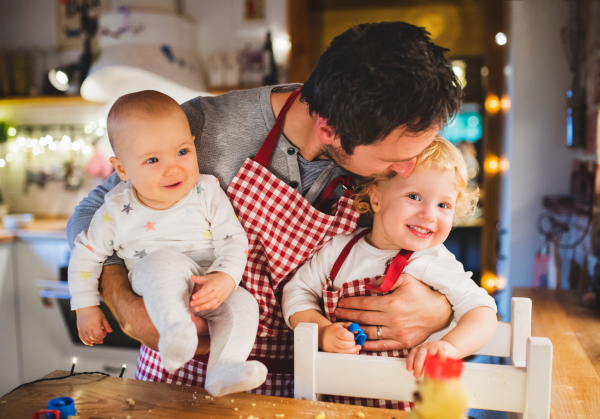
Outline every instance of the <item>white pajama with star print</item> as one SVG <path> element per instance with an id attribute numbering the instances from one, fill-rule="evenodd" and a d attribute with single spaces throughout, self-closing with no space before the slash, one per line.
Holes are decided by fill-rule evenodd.
<path id="1" fill-rule="evenodd" d="M 159 348 L 163 363 L 168 370 L 175 370 L 193 356 L 197 343 L 196 329 L 191 320 L 188 303 L 194 284 L 189 277 L 217 271 L 224 272 L 233 278 L 236 288 L 218 308 L 201 312 L 199 316 L 207 319 L 211 335 L 211 354 L 207 374 L 220 365 L 245 361 L 254 343 L 258 321 L 258 306 L 253 296 L 238 285 L 246 266 L 248 242 L 245 232 L 240 224 L 228 199 L 214 176 L 200 174 L 196 185 L 174 206 L 165 210 L 153 210 L 139 203 L 131 182 L 122 182 L 105 196 L 105 202 L 95 214 L 89 228 L 77 236 L 69 264 L 69 286 L 72 310 L 99 305 L 98 281 L 106 258 L 115 253 L 125 261 L 133 290 L 143 297 L 149 315 L 160 334 Z"/>

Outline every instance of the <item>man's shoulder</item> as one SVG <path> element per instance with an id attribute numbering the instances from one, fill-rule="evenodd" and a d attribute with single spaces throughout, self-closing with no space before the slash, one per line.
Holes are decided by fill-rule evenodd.
<path id="1" fill-rule="evenodd" d="M 266 86 L 250 89 L 236 90 L 216 96 L 199 96 L 180 105 L 190 120 L 195 119 L 199 117 L 204 118 L 214 115 L 224 119 L 233 118 L 238 118 L 238 113 L 251 111 L 258 112 L 264 111 L 266 106 L 270 109 L 270 101 L 269 99 L 271 92 L 290 92 L 301 86 L 300 84 L 285 84 L 287 85 Z"/>

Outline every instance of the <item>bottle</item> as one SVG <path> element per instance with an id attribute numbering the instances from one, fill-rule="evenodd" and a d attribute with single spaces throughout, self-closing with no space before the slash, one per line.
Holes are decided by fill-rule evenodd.
<path id="1" fill-rule="evenodd" d="M 415 405 L 413 410 L 409 416 L 410 419 L 466 419 L 465 414 L 468 405 L 467 392 L 466 388 L 460 378 L 463 367 L 462 360 L 446 359 L 442 359 L 436 356 L 428 354 L 425 363 L 425 378 L 417 383 L 418 390 L 415 394 Z"/>
<path id="2" fill-rule="evenodd" d="M 277 67 L 275 63 L 273 51 L 272 40 L 270 31 L 268 31 L 266 36 L 266 40 L 263 49 L 263 56 L 264 70 L 263 85 L 273 85 L 277 84 L 278 77 L 277 76 Z"/>

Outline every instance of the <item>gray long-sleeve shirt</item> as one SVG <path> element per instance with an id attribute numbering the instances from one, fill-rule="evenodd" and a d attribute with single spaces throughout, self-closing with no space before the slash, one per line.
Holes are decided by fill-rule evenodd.
<path id="1" fill-rule="evenodd" d="M 270 92 L 290 92 L 301 86 L 297 85 L 268 86 L 250 90 L 231 92 L 227 94 L 213 97 L 198 97 L 183 104 L 182 107 L 189 121 L 192 135 L 194 135 L 200 173 L 213 175 L 219 179 L 220 185 L 225 191 L 246 159 L 255 155 L 275 122 L 270 100 Z M 317 170 L 322 170 L 321 174 L 315 179 L 305 162 L 301 173 L 298 158 L 299 149 L 290 142 L 284 135 L 280 133 L 268 170 L 285 182 L 293 186 L 300 193 L 305 190 L 304 196 L 311 203 L 315 203 L 322 192 L 331 180 L 347 173 L 341 168 L 331 161 L 324 169 L 322 161 L 308 162 Z M 87 229 L 95 213 L 104 204 L 104 195 L 120 182 L 119 177 L 114 173 L 80 202 L 70 218 L 67 227 L 67 235 L 69 246 L 73 248 L 75 237 L 82 231 Z M 123 264 L 122 260 L 114 254 L 104 264 Z M 308 191 L 303 186 L 303 178 L 305 183 L 316 179 Z M 339 186 L 336 190 L 335 199 L 344 192 Z"/>

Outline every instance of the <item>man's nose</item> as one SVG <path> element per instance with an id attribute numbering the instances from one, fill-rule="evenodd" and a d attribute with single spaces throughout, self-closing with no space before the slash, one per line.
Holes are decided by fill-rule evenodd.
<path id="1" fill-rule="evenodd" d="M 412 172 L 413 171 L 416 164 L 416 157 L 414 157 L 414 158 L 408 161 L 393 164 L 390 168 L 396 172 L 398 173 L 398 175 L 404 178 L 408 177 Z"/>

